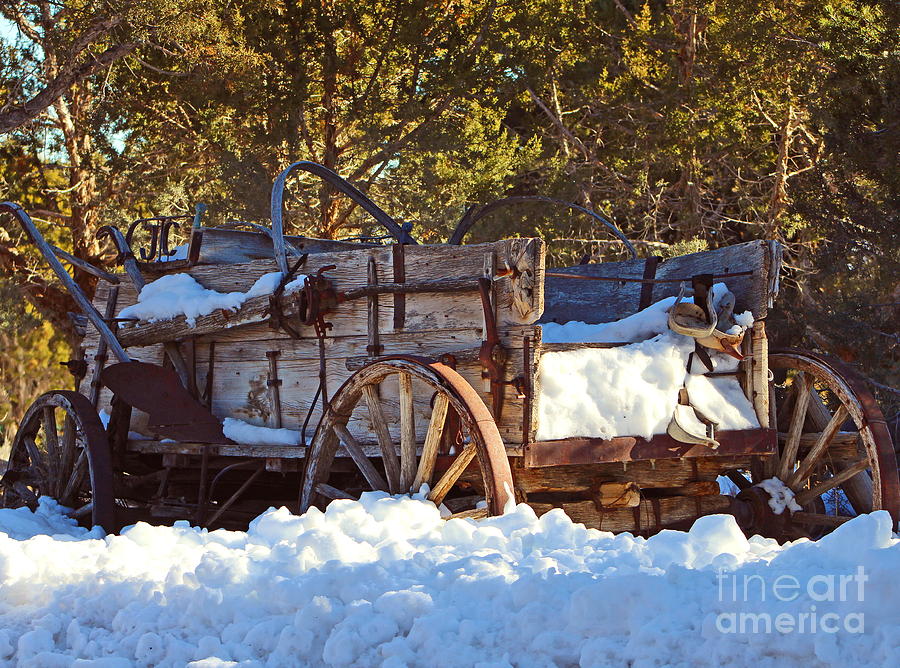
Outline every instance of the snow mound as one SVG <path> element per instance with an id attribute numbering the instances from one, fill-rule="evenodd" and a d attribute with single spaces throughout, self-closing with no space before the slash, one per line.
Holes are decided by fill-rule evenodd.
<path id="1" fill-rule="evenodd" d="M 253 425 L 238 419 L 230 418 L 225 418 L 223 422 L 223 432 L 226 437 L 240 444 L 255 445 L 283 445 L 292 446 L 300 444 L 301 432 L 284 428 L 277 429 Z"/>
<path id="2" fill-rule="evenodd" d="M 578 436 L 612 438 L 616 436 L 635 435 L 648 439 L 654 434 L 664 433 L 677 405 L 679 387 L 684 385 L 687 357 L 694 348 L 693 339 L 669 332 L 640 343 L 609 349 L 584 349 L 572 351 L 543 353 L 540 358 L 538 376 L 538 440 L 552 440 Z"/>
<path id="3" fill-rule="evenodd" d="M 247 292 L 236 292 L 222 293 L 204 288 L 188 273 L 168 274 L 145 285 L 139 293 L 137 303 L 121 310 L 118 318 L 131 318 L 151 322 L 170 319 L 180 316 L 185 316 L 189 326 L 194 326 L 197 317 L 209 314 L 220 309 L 235 311 L 249 298 L 273 293 L 281 280 L 282 272 L 271 272 L 261 276 Z M 285 285 L 285 293 L 301 288 L 306 275 L 299 275 Z"/>
<path id="4" fill-rule="evenodd" d="M 764 538 L 745 539 L 730 516 L 703 517 L 689 532 L 665 531 L 650 539 L 586 529 L 555 510 L 539 518 L 525 505 L 479 523 L 468 520 L 443 521 L 430 503 L 371 493 L 358 502 L 334 501 L 324 513 L 314 510 L 299 518 L 284 509 L 266 511 L 244 532 L 198 530 L 181 521 L 171 528 L 138 524 L 107 538 L 75 527 L 48 501 L 36 512 L 0 509 L 0 664 L 14 666 L 434 666 L 695 666 L 810 667 L 851 665 L 861 656 L 874 665 L 895 665 L 900 631 L 899 585 L 900 549 L 885 511 L 856 518 L 816 544 L 803 540 L 782 547 Z M 760 614 L 810 614 L 864 615 L 865 632 L 749 633 L 729 631 L 729 615 L 745 610 Z M 821 576 L 850 577 L 864 569 L 864 585 L 851 581 L 849 602 L 823 600 Z M 802 584 L 796 597 L 784 601 L 758 594 L 758 581 L 771 586 L 780 577 L 794 577 Z M 751 583 L 749 599 L 733 602 L 732 582 L 741 594 L 747 577 Z"/>
<path id="5" fill-rule="evenodd" d="M 759 423 L 752 405 L 745 395 L 736 376 L 707 377 L 703 375 L 708 370 L 691 355 L 695 348 L 695 339 L 674 333 L 668 327 L 668 311 L 677 299 L 669 296 L 641 311 L 618 321 L 593 325 L 580 322 L 542 324 L 542 341 L 546 343 L 632 343 L 614 348 L 587 348 L 571 351 L 542 353 L 538 373 L 538 440 L 553 440 L 577 437 L 612 438 L 616 436 L 639 436 L 646 439 L 665 432 L 675 410 L 680 388 L 686 387 L 691 405 L 714 422 L 718 430 L 738 430 L 758 428 Z M 710 350 L 714 371 L 734 371 L 737 367 L 737 359 Z M 736 334 L 754 322 L 749 311 L 736 317 L 741 324 L 733 327 Z M 713 285 L 714 306 L 728 290 L 723 283 Z"/>

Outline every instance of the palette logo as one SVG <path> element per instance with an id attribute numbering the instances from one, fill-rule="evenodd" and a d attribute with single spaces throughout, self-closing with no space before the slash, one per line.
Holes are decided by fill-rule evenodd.
<path id="1" fill-rule="evenodd" d="M 761 575 L 741 575 L 719 571 L 717 575 L 719 604 L 725 611 L 718 613 L 715 620 L 716 629 L 722 634 L 814 634 L 818 633 L 831 634 L 841 633 L 862 634 L 865 630 L 864 614 L 858 609 L 865 599 L 865 585 L 869 577 L 860 565 L 855 574 L 819 574 L 800 578 L 785 573 L 774 578 L 765 578 Z"/>

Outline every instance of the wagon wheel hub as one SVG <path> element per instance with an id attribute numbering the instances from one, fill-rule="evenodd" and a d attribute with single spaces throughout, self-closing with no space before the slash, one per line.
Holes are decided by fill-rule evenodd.
<path id="1" fill-rule="evenodd" d="M 750 534 L 758 534 L 766 536 L 778 536 L 785 535 L 788 530 L 790 522 L 790 511 L 786 509 L 780 514 L 776 514 L 769 503 L 772 496 L 760 486 L 753 486 L 741 491 L 735 499 L 733 513 L 741 529 Z"/>

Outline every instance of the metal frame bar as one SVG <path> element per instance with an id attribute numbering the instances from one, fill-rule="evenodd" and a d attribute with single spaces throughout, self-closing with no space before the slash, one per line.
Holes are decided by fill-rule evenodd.
<path id="1" fill-rule="evenodd" d="M 33 244 L 36 245 L 47 262 L 81 309 L 97 329 L 109 348 L 121 363 L 131 361 L 129 357 L 104 319 L 61 263 L 50 244 L 46 241 L 33 222 L 29 215 L 18 204 L 9 201 L 0 203 L 0 211 L 7 211 L 17 219 Z"/>
<path id="2" fill-rule="evenodd" d="M 537 195 L 525 195 L 523 196 L 513 196 L 494 201 L 480 207 L 472 206 L 465 213 L 447 242 L 451 245 L 460 245 L 464 237 L 476 222 L 496 209 L 525 202 L 540 202 L 559 205 L 581 212 L 595 219 L 603 225 L 618 239 L 623 242 L 633 260 L 638 258 L 637 251 L 633 245 L 617 226 L 596 212 L 571 202 L 554 198 Z"/>
<path id="3" fill-rule="evenodd" d="M 293 170 L 298 169 L 316 175 L 352 200 L 378 221 L 400 244 L 414 244 L 418 243 L 397 222 L 357 188 L 327 167 L 310 161 L 297 161 L 290 165 L 279 174 L 274 183 L 271 194 L 271 209 L 272 237 L 276 258 L 281 272 L 287 273 L 289 269 L 286 257 L 286 251 L 283 233 L 283 198 L 286 179 Z"/>

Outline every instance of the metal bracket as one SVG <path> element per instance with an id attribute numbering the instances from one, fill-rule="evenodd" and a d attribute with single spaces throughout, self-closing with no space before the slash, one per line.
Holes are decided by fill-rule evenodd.
<path id="1" fill-rule="evenodd" d="M 282 414 L 280 396 L 280 389 L 282 382 L 278 376 L 277 359 L 280 354 L 280 350 L 272 350 L 265 353 L 268 359 L 269 371 L 267 381 L 267 385 L 269 392 L 269 399 L 272 410 L 272 416 L 274 419 L 274 427 L 278 429 L 282 428 Z"/>
<path id="2" fill-rule="evenodd" d="M 380 343 L 379 330 L 379 296 L 376 294 L 370 294 L 367 299 L 368 301 L 368 344 L 366 349 L 369 356 L 375 356 L 380 355 L 384 348 Z M 377 264 L 374 256 L 368 257 L 367 272 L 368 285 L 373 287 L 378 285 Z"/>
<path id="3" fill-rule="evenodd" d="M 507 354 L 501 343 L 496 324 L 496 319 L 491 298 L 492 280 L 483 276 L 479 281 L 479 288 L 484 312 L 485 328 L 485 337 L 479 351 L 479 357 L 482 367 L 482 374 L 484 378 L 489 379 L 489 389 L 492 399 L 492 411 L 495 421 L 499 420 L 502 413 L 504 383 L 503 376 L 507 358 Z"/>

